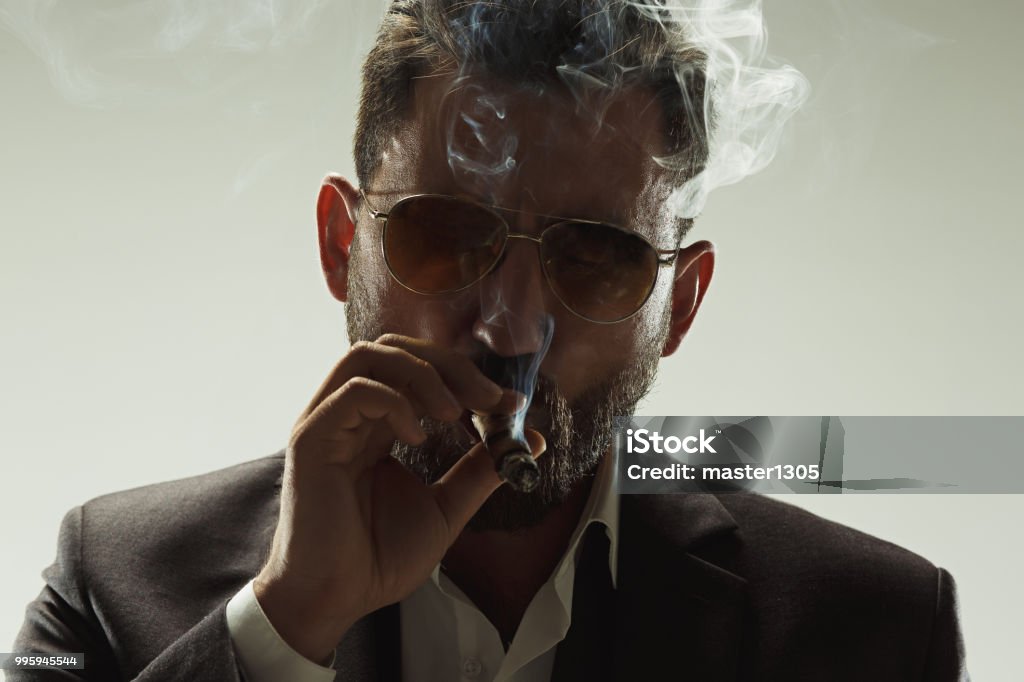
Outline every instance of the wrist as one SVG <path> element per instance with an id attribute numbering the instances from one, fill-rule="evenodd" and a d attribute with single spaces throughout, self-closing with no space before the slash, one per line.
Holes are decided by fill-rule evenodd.
<path id="1" fill-rule="evenodd" d="M 328 666 L 338 643 L 358 617 L 324 610 L 326 600 L 319 594 L 307 590 L 297 589 L 280 580 L 268 579 L 260 575 L 254 580 L 253 587 L 257 602 L 273 628 L 285 643 L 302 656 L 323 666 Z"/>

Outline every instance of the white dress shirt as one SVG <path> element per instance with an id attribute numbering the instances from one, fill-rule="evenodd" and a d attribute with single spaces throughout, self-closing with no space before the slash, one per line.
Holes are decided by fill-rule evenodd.
<path id="1" fill-rule="evenodd" d="M 619 512 L 613 449 L 601 462 L 584 511 L 560 563 L 529 604 L 507 652 L 494 625 L 436 565 L 429 579 L 400 604 L 402 681 L 421 682 L 428 680 L 464 680 L 468 682 L 550 682 L 557 644 L 563 640 L 570 626 L 576 564 L 584 531 L 593 523 L 604 524 L 609 541 L 609 567 L 614 587 L 616 582 Z M 250 580 L 227 604 L 227 624 L 238 662 L 249 682 L 275 682 L 284 679 L 300 682 L 333 682 L 336 671 L 309 660 L 292 649 L 276 632 L 259 605 Z"/>

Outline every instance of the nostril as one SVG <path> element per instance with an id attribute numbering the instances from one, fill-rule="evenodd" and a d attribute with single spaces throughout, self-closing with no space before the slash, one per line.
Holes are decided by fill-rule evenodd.
<path id="1" fill-rule="evenodd" d="M 500 386 L 508 388 L 518 388 L 520 375 L 524 372 L 522 368 L 531 367 L 537 359 L 537 353 L 525 353 L 514 356 L 503 356 L 490 353 L 477 361 L 478 367 L 485 376 Z"/>

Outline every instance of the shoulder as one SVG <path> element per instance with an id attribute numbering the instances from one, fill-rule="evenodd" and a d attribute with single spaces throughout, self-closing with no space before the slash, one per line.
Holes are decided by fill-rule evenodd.
<path id="1" fill-rule="evenodd" d="M 213 508 L 230 513 L 231 508 L 248 507 L 254 502 L 261 500 L 278 485 L 283 468 L 284 452 L 280 451 L 271 455 L 198 475 L 155 483 L 103 495 L 87 501 L 83 507 L 86 516 L 97 522 L 106 520 L 115 525 L 126 522 L 142 525 L 179 521 L 191 515 L 209 513 Z"/>
<path id="2" fill-rule="evenodd" d="M 174 569 L 180 570 L 179 579 L 205 571 L 215 572 L 219 570 L 250 571 L 260 560 L 260 552 L 272 537 L 278 510 L 278 491 L 284 464 L 284 452 L 278 453 L 196 476 L 162 482 L 100 496 L 81 505 L 80 532 L 84 568 L 98 580 L 128 573 L 141 579 L 157 581 L 174 580 Z"/>
<path id="3" fill-rule="evenodd" d="M 933 586 L 937 569 L 929 560 L 893 543 L 816 515 L 799 507 L 759 494 L 735 493 L 714 496 L 734 519 L 743 543 L 759 555 L 795 570 L 836 572 L 847 575 L 870 574 L 873 579 L 885 580 L 887 576 L 898 581 L 926 581 Z"/>
<path id="4" fill-rule="evenodd" d="M 702 493 L 623 496 L 623 519 L 631 517 L 624 531 L 639 531 L 640 541 L 628 543 L 624 534 L 622 543 L 645 555 L 650 555 L 671 546 L 746 580 L 753 599 L 771 612 L 780 607 L 796 614 L 802 610 L 821 611 L 898 610 L 926 620 L 934 606 L 942 578 L 941 571 L 928 560 L 893 543 L 818 516 L 800 508 L 760 494 L 739 492 L 718 494 Z"/>
<path id="5" fill-rule="evenodd" d="M 125 658 L 120 664 L 139 670 L 238 591 L 259 570 L 274 534 L 278 509 L 278 482 L 283 471 L 284 457 L 283 452 L 200 475 L 125 490 L 94 498 L 68 512 L 61 527 L 57 561 L 43 573 L 49 585 L 88 617 L 100 614 L 103 634 Z"/>
<path id="6" fill-rule="evenodd" d="M 952 583 L 948 575 L 927 559 L 893 543 L 818 516 L 793 505 L 754 493 L 724 494 L 716 497 L 736 522 L 735 549 L 727 563 L 746 579 L 753 608 L 773 623 L 774 633 L 790 633 L 794 641 L 827 635 L 847 641 L 860 641 L 865 637 L 900 637 L 906 646 L 918 652 L 911 658 L 923 659 L 944 586 Z"/>

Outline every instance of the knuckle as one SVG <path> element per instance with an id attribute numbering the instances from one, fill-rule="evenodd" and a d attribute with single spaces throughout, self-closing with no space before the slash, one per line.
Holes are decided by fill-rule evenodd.
<path id="1" fill-rule="evenodd" d="M 350 346 L 349 355 L 352 356 L 358 356 L 365 355 L 372 352 L 373 347 L 370 342 L 363 340 L 359 340 Z"/>
<path id="2" fill-rule="evenodd" d="M 302 458 L 302 454 L 310 449 L 307 447 L 310 437 L 308 428 L 296 428 L 291 434 L 286 447 L 286 456 L 294 461 Z"/>
<path id="3" fill-rule="evenodd" d="M 389 346 L 397 347 L 403 345 L 404 339 L 405 337 L 395 333 L 385 333 L 376 339 L 376 343 Z"/>
<path id="4" fill-rule="evenodd" d="M 345 395 L 364 392 L 373 389 L 377 383 L 365 376 L 356 376 L 351 378 L 343 385 L 339 391 L 339 395 Z"/>

